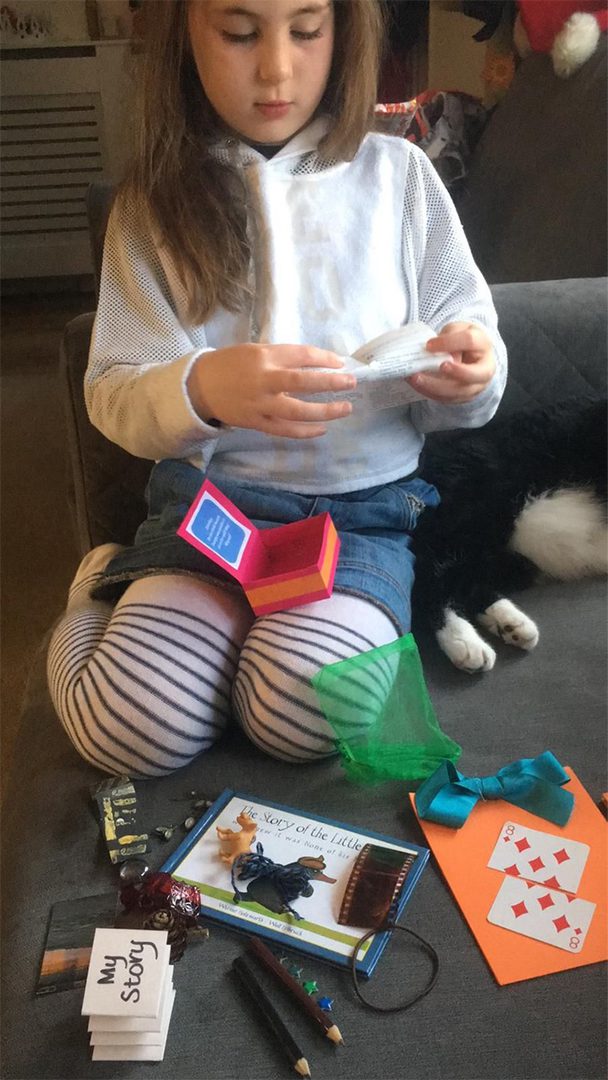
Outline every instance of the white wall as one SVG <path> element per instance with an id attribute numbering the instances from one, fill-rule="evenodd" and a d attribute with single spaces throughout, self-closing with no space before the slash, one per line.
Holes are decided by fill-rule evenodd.
<path id="1" fill-rule="evenodd" d="M 429 7 L 428 52 L 428 88 L 452 91 L 462 91 L 483 99 L 486 88 L 481 77 L 486 55 L 485 44 L 473 41 L 473 36 L 482 24 L 454 9 L 457 5 L 441 0 L 431 0 Z"/>
<path id="2" fill-rule="evenodd" d="M 37 18 L 42 25 L 49 27 L 49 41 L 84 41 L 88 39 L 87 21 L 84 0 L 26 0 L 7 0 L 7 6 L 13 10 L 17 16 L 25 17 L 31 15 Z M 5 34 L 4 39 L 4 44 L 10 44 L 10 38 Z"/>

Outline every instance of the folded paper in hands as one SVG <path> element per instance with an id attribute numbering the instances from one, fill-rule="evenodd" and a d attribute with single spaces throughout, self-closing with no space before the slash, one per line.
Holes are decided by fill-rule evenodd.
<path id="1" fill-rule="evenodd" d="M 432 327 L 422 322 L 413 322 L 386 332 L 363 345 L 350 356 L 342 357 L 344 364 L 343 370 L 356 376 L 356 388 L 348 391 L 329 391 L 316 394 L 298 395 L 302 400 L 317 401 L 351 401 L 354 412 L 371 412 L 399 407 L 404 408 L 424 398 L 407 380 L 410 376 L 425 372 L 437 372 L 444 361 L 453 359 L 449 353 L 431 353 L 426 350 L 426 343 L 437 335 Z"/>

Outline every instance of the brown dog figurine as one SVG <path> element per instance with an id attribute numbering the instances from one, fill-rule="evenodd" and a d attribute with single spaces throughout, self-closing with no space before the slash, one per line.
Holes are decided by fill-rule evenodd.
<path id="1" fill-rule="evenodd" d="M 220 841 L 220 848 L 219 857 L 230 868 L 237 856 L 248 852 L 256 836 L 257 826 L 254 820 L 245 813 L 240 813 L 235 820 L 242 828 L 238 832 L 228 828 L 215 827 Z"/>

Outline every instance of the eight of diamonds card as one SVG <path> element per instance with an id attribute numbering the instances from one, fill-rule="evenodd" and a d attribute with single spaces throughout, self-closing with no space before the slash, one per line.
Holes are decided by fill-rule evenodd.
<path id="1" fill-rule="evenodd" d="M 499 838 L 488 862 L 488 867 L 502 871 L 509 875 L 544 884 L 551 888 L 573 893 L 577 891 L 590 850 L 589 845 L 558 835 L 533 829 L 508 820 L 502 827 Z"/>
<path id="2" fill-rule="evenodd" d="M 506 877 L 488 914 L 488 922 L 574 954 L 581 952 L 597 905 L 583 899 L 569 896 L 564 893 L 522 880 Z"/>
<path id="3" fill-rule="evenodd" d="M 568 787 L 574 797 L 574 809 L 566 826 L 560 828 L 521 808 L 508 808 L 501 800 L 480 802 L 460 830 L 420 819 L 420 825 L 456 899 L 498 983 L 504 985 L 606 960 L 608 951 L 608 876 L 606 864 L 607 826 L 605 818 L 571 768 L 565 767 L 570 779 Z M 527 916 L 505 918 L 505 923 L 491 922 L 488 917 L 500 895 L 502 905 L 507 895 L 513 895 L 513 904 L 521 902 L 506 886 L 516 886 L 522 895 L 549 896 L 553 901 L 555 920 L 577 913 L 567 947 L 550 947 L 569 930 L 562 921 L 551 933 L 551 941 L 522 932 L 522 922 Z M 540 859 L 545 863 L 545 848 L 534 847 L 533 839 L 542 835 L 552 858 L 544 882 L 533 875 L 547 871 L 533 860 Z M 502 843 L 512 854 L 506 862 L 494 862 L 496 850 L 509 825 L 514 826 L 509 843 Z M 514 846 L 514 840 L 525 840 L 531 845 L 520 852 Z M 560 888 L 556 889 L 546 883 L 555 872 Z M 528 864 L 524 871 L 520 864 L 528 852 Z M 537 895 L 533 887 L 542 883 L 543 887 Z M 552 905 L 544 900 L 547 916 Z M 515 876 L 514 866 L 526 876 Z M 515 925 L 520 932 L 506 932 Z M 592 919 L 587 918 L 593 905 Z M 575 866 L 574 872 L 565 868 Z"/>

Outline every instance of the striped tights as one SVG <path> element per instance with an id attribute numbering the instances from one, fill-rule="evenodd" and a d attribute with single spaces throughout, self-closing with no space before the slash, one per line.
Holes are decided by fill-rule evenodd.
<path id="1" fill-rule="evenodd" d="M 186 764 L 216 741 L 234 714 L 250 739 L 267 754 L 291 762 L 318 760 L 336 752 L 332 732 L 320 708 L 309 678 L 321 667 L 396 639 L 396 630 L 386 615 L 368 601 L 335 592 L 328 600 L 254 619 L 244 595 L 186 575 L 154 575 L 131 583 L 116 606 L 90 599 L 90 591 L 116 546 L 104 545 L 84 558 L 71 588 L 66 612 L 56 626 L 50 642 L 47 666 L 50 692 L 59 717 L 74 746 L 85 759 L 105 772 L 147 777 L 162 775 Z M 357 687 L 359 698 L 366 688 Z"/>

